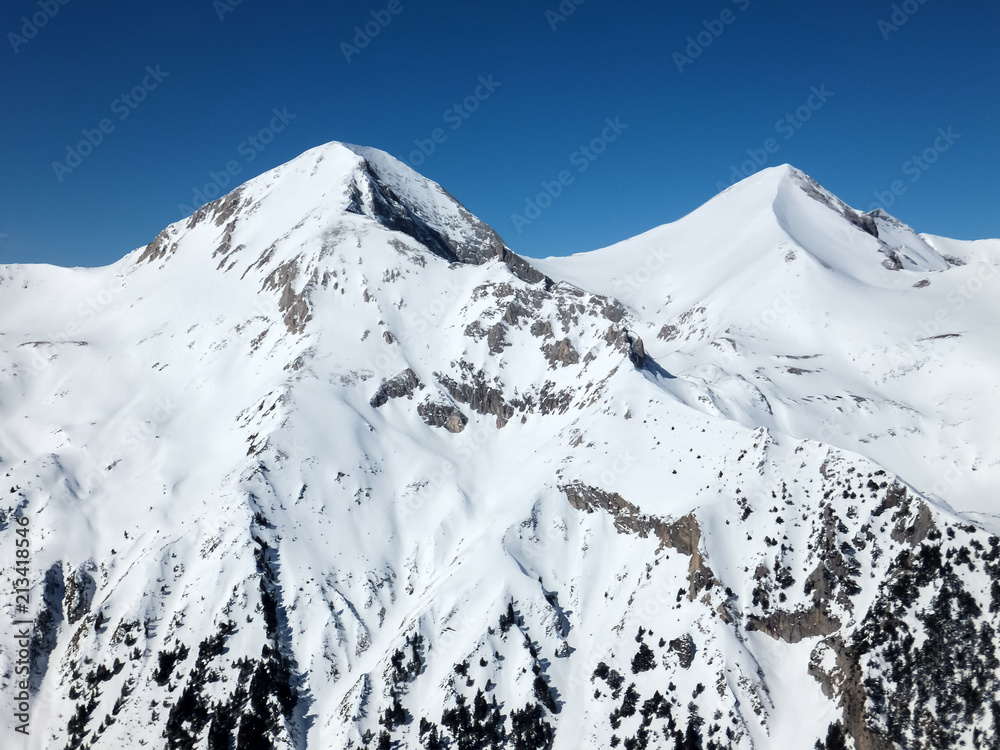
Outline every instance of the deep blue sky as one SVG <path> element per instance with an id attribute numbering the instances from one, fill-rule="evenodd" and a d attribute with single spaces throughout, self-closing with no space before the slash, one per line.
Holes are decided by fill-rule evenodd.
<path id="1" fill-rule="evenodd" d="M 678 3 L 643 0 L 584 0 L 564 22 L 545 14 L 560 2 L 398 0 L 403 10 L 349 63 L 340 46 L 389 2 L 265 2 L 261 0 L 174 0 L 170 3 L 70 0 L 51 18 L 42 8 L 52 0 L 6 0 L 0 13 L 0 93 L 0 262 L 103 265 L 150 241 L 230 160 L 237 162 L 240 182 L 324 142 L 341 140 L 380 147 L 409 162 L 419 140 L 441 128 L 447 139 L 418 167 L 499 231 L 515 250 L 537 257 L 599 248 L 678 218 L 712 197 L 754 149 L 772 165 L 790 161 L 855 207 L 867 209 L 898 180 L 905 189 L 889 210 L 921 231 L 964 238 L 1000 237 L 1000 6 L 980 0 L 908 0 L 913 14 L 895 31 L 877 24 L 892 17 L 894 3 L 853 0 L 825 3 L 712 0 Z M 573 182 L 532 224 L 516 227 L 511 217 L 564 169 L 573 172 Z M 52 166 L 105 117 L 114 128 L 78 168 L 58 179 Z M 674 57 L 726 9 L 732 22 L 681 72 Z M 629 126 L 593 163 L 574 151 L 602 134 L 606 117 Z M 501 84 L 467 120 L 445 112 L 476 92 L 480 75 Z M 908 160 L 934 145 L 940 127 L 961 136 L 924 171 Z M 775 123 L 809 103 L 811 87 L 833 92 L 797 130 Z M 245 140 L 270 125 L 275 107 L 296 117 L 259 152 Z M 117 97 L 145 81 L 156 86 L 133 111 Z M 34 14 L 47 23 L 27 42 L 13 37 Z M 759 152 L 771 137 L 781 149 L 773 155 Z M 146 66 L 169 74 L 157 84 Z"/>

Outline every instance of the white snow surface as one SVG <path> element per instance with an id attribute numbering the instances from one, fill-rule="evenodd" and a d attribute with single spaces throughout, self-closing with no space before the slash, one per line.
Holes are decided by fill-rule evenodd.
<path id="1" fill-rule="evenodd" d="M 846 222 L 837 210 L 814 199 L 803 190 L 803 174 L 787 165 L 763 171 L 732 187 L 684 219 L 603 250 L 533 262 L 550 276 L 623 300 L 640 322 L 638 331 L 655 360 L 677 378 L 677 392 L 699 394 L 686 400 L 696 408 L 703 390 L 712 393 L 710 409 L 751 427 L 762 425 L 788 435 L 816 440 L 867 456 L 903 478 L 922 493 L 998 527 L 996 489 L 1000 483 L 1000 424 L 989 416 L 1000 413 L 1000 354 L 994 322 L 1000 319 L 1000 240 L 968 242 L 919 235 L 888 215 L 875 216 L 879 239 Z M 888 270 L 879 252 L 881 242 L 907 253 L 903 270 Z"/>
<path id="2" fill-rule="evenodd" d="M 278 747 L 340 748 L 379 728 L 391 655 L 414 632 L 424 637 L 426 667 L 405 695 L 409 713 L 434 719 L 468 689 L 453 666 L 467 660 L 480 688 L 488 677 L 508 711 L 529 700 L 538 663 L 562 710 L 549 716 L 557 749 L 600 748 L 640 727 L 635 715 L 613 730 L 592 674 L 601 660 L 616 666 L 645 698 L 673 683 L 681 720 L 694 694 L 708 723 L 717 709 L 739 748 L 811 748 L 838 712 L 808 668 L 818 635 L 790 645 L 758 630 L 745 634 L 720 617 L 726 606 L 740 624 L 754 612 L 754 571 L 780 562 L 796 575 L 786 608 L 810 606 L 801 582 L 818 563 L 814 543 L 828 483 L 853 481 L 856 499 L 834 499 L 851 539 L 872 523 L 885 492 L 861 490 L 870 478 L 899 482 L 928 502 L 937 522 L 1000 531 L 1000 348 L 999 241 L 964 242 L 919 234 L 886 215 L 874 217 L 878 238 L 849 219 L 848 208 L 789 166 L 766 170 L 729 189 L 686 218 L 603 250 L 530 262 L 552 281 L 528 284 L 496 257 L 476 265 L 451 262 L 379 218 L 380 191 L 387 187 L 424 225 L 456 244 L 477 242 L 484 228 L 444 190 L 380 151 L 333 142 L 263 175 L 105 269 L 0 265 L 0 467 L 8 500 L 0 511 L 0 581 L 13 581 L 18 514 L 30 519 L 32 616 L 44 609 L 46 571 L 94 580 L 92 599 L 72 615 L 68 593 L 32 701 L 30 738 L 12 733 L 16 645 L 8 625 L 0 636 L 0 721 L 4 747 L 62 748 L 71 740 L 67 724 L 82 700 L 68 691 L 98 665 L 124 665 L 101 685 L 84 734 L 91 747 L 163 747 L 163 723 L 194 668 L 199 643 L 229 620 L 237 625 L 205 691 L 222 702 L 237 682 L 230 664 L 275 642 L 264 621 L 263 579 L 273 578 L 280 646 L 305 688 L 274 740 Z M 688 595 L 695 558 L 603 509 L 573 507 L 564 488 L 574 485 L 600 489 L 666 525 L 690 515 L 701 531 L 696 550 L 720 584 Z M 901 543 L 886 533 L 865 553 L 855 608 L 834 609 L 845 628 L 858 623 Z M 693 634 L 699 646 L 688 670 L 661 648 L 651 672 L 629 673 L 639 627 L 650 645 Z M 469 423 L 460 434 L 427 424 L 416 407 L 434 404 L 460 410 Z M 371 403 L 381 384 L 410 369 L 422 386 L 377 407 Z M 182 642 L 191 648 L 166 685 L 153 680 L 159 655 Z M 449 383 L 488 393 L 482 414 Z M 630 361 L 628 341 L 638 336 L 645 346 L 646 366 Z M 399 730 L 400 747 L 418 747 L 416 721 Z M 520 619 L 509 633 L 497 626 L 512 600 Z M 7 592 L 0 599 L 6 623 L 19 617 Z M 139 622 L 135 647 L 122 634 Z M 892 250 L 903 267 L 887 268 Z"/>

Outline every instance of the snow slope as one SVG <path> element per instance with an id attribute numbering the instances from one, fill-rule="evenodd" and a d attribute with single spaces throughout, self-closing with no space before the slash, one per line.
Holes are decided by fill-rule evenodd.
<path id="1" fill-rule="evenodd" d="M 998 528 L 995 488 L 1000 484 L 1000 428 L 985 415 L 1000 413 L 1000 354 L 992 324 L 1000 315 L 997 277 L 1000 272 L 1000 241 L 971 243 L 922 236 L 881 211 L 865 217 L 842 204 L 788 165 L 765 170 L 733 187 L 686 218 L 602 251 L 535 262 L 548 275 L 622 299 L 643 323 L 638 329 L 651 355 L 677 379 L 677 394 L 696 393 L 689 401 L 694 407 L 705 388 L 712 392 L 710 409 L 750 426 L 763 425 L 793 436 L 818 440 L 868 456 L 900 476 L 923 493 Z"/>
<path id="2" fill-rule="evenodd" d="M 4 734 L 29 748 L 613 747 L 807 748 L 840 732 L 859 748 L 988 746 L 1000 717 L 986 699 L 999 690 L 1000 541 L 996 537 L 996 351 L 988 337 L 998 313 L 988 291 L 1000 247 L 917 235 L 890 217 L 859 215 L 791 167 L 769 170 L 733 187 L 688 218 L 615 247 L 571 258 L 527 262 L 440 188 L 382 152 L 333 142 L 251 181 L 106 269 L 0 268 L 0 461 L 9 501 L 0 511 L 2 579 L 16 578 L 14 544 L 27 518 L 31 553 L 31 735 Z M 11 629 L 0 635 L 0 693 L 13 693 L 18 649 Z M 918 327 L 941 306 L 953 317 L 935 334 Z M 983 288 L 957 307 L 948 296 L 977 277 Z M 9 700 L 0 706 L 6 728 L 19 724 Z"/>

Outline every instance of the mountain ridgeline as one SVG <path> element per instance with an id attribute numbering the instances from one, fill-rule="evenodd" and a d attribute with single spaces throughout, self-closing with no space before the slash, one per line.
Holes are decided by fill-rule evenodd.
<path id="1" fill-rule="evenodd" d="M 768 169 L 724 191 L 690 216 L 613 247 L 564 258 L 525 260 L 445 191 L 381 151 L 332 142 L 250 181 L 105 269 L 0 266 L 0 463 L 7 499 L 0 511 L 3 580 L 28 579 L 29 612 L 5 600 L 8 621 L 28 618 L 30 674 L 15 673 L 21 646 L 12 627 L 0 634 L 0 693 L 10 697 L 28 682 L 29 722 L 10 700 L 0 704 L 5 736 L 30 748 L 212 750 L 338 748 L 454 750 L 698 749 L 915 750 L 1000 749 L 1000 434 L 1000 356 L 993 339 L 1000 316 L 1000 241 L 964 242 L 917 233 L 885 212 L 859 213 L 791 166 Z M 30 564 L 14 555 L 17 539 L 28 539 Z"/>

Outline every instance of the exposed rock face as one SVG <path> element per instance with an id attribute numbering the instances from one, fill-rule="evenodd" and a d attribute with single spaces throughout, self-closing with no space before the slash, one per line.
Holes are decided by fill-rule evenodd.
<path id="1" fill-rule="evenodd" d="M 505 264 L 517 278 L 528 283 L 535 284 L 542 283 L 547 290 L 551 289 L 554 284 L 553 280 L 546 276 L 530 265 L 530 263 L 522 257 L 514 253 L 504 245 L 499 248 L 497 255 L 501 262 Z"/>
<path id="2" fill-rule="evenodd" d="M 690 634 L 685 634 L 679 638 L 669 641 L 669 651 L 677 655 L 680 666 L 684 669 L 690 669 L 693 663 L 696 649 L 695 643 Z"/>
<path id="3" fill-rule="evenodd" d="M 405 397 L 412 399 L 414 392 L 418 389 L 424 389 L 423 385 L 412 369 L 408 369 L 391 379 L 384 380 L 370 400 L 370 404 L 377 409 L 392 400 Z"/>
<path id="4" fill-rule="evenodd" d="M 93 599 L 96 592 L 96 582 L 84 566 L 80 566 L 66 582 L 66 616 L 69 624 L 73 625 L 90 612 Z"/>
<path id="5" fill-rule="evenodd" d="M 899 505 L 891 520 L 895 522 L 891 535 L 894 541 L 907 544 L 914 547 L 921 543 L 937 530 L 930 509 L 924 501 L 917 501 L 915 515 L 913 510 L 914 498 L 903 488 L 899 488 Z"/>
<path id="6" fill-rule="evenodd" d="M 939 750 L 958 746 L 970 721 L 977 719 L 1000 727 L 1000 709 L 994 699 L 1000 689 L 1000 651 L 997 647 L 993 622 L 1000 611 L 1000 587 L 995 587 L 988 612 L 979 605 L 962 580 L 961 569 L 974 570 L 981 566 L 994 576 L 1000 575 L 1000 538 L 986 539 L 969 528 L 957 532 L 971 537 L 969 546 L 922 545 L 917 552 L 903 550 L 890 569 L 890 581 L 854 635 L 829 638 L 814 649 L 810 673 L 816 676 L 828 695 L 839 697 L 848 731 L 858 747 L 879 750 L 905 746 Z M 1000 734 L 975 733 L 971 744 L 978 748 L 993 748 Z M 919 632 L 923 637 L 919 646 L 915 639 Z"/>
<path id="7" fill-rule="evenodd" d="M 700 546 L 702 533 L 694 514 L 689 514 L 671 523 L 642 513 L 639 509 L 616 493 L 611 493 L 577 483 L 559 487 L 573 508 L 589 513 L 599 509 L 610 514 L 619 533 L 629 533 L 645 538 L 651 535 L 659 539 L 661 548 L 669 547 L 690 558 L 688 570 L 688 599 L 693 602 L 701 592 L 712 589 L 718 583 L 715 575 L 704 560 Z"/>
<path id="8" fill-rule="evenodd" d="M 902 259 L 897 251 L 891 248 L 885 247 L 880 251 L 887 256 L 882 265 L 889 270 L 895 271 L 902 270 L 904 267 Z"/>
<path id="9" fill-rule="evenodd" d="M 568 338 L 554 343 L 545 345 L 543 349 L 552 367 L 573 365 L 577 364 L 580 360 L 579 354 L 574 348 L 571 341 Z"/>
<path id="10" fill-rule="evenodd" d="M 142 263 L 147 262 L 151 263 L 164 258 L 170 253 L 170 239 L 168 231 L 164 230 L 148 245 L 140 256 L 138 262 Z"/>
<path id="11" fill-rule="evenodd" d="M 279 292 L 278 306 L 283 316 L 284 323 L 291 334 L 301 334 L 304 330 L 312 315 L 308 300 L 308 294 L 315 280 L 307 281 L 302 290 L 296 292 L 295 287 L 299 280 L 299 262 L 297 258 L 280 265 L 265 278 L 263 287 L 264 291 Z"/>
<path id="12" fill-rule="evenodd" d="M 388 184 L 384 183 L 371 164 L 364 162 L 362 178 L 368 183 L 362 186 L 355 183 L 353 190 L 354 199 L 349 209 L 364 214 L 366 208 L 383 226 L 409 236 L 438 256 L 450 262 L 467 262 L 480 260 L 481 256 L 470 252 L 468 246 L 457 245 L 454 241 L 428 225 L 424 218 L 416 213 L 415 208 L 405 203 Z M 495 256 L 498 245 L 503 245 L 499 238 L 484 231 L 480 236 L 485 246 L 483 252 L 491 257 Z"/>
<path id="13" fill-rule="evenodd" d="M 757 630 L 789 645 L 819 638 L 807 671 L 840 706 L 842 719 L 831 725 L 828 742 L 838 748 L 845 737 L 864 750 L 894 750 L 900 747 L 942 750 L 966 743 L 977 748 L 994 748 L 993 735 L 968 729 L 971 724 L 1000 726 L 1000 705 L 992 697 L 1000 692 L 1000 645 L 996 637 L 1000 603 L 1000 540 L 970 526 L 949 526 L 942 531 L 929 506 L 897 482 L 877 481 L 882 474 L 856 475 L 864 486 L 855 489 L 825 463 L 820 471 L 827 484 L 826 497 L 838 491 L 844 499 L 861 502 L 857 489 L 864 489 L 871 504 L 871 522 L 859 524 L 857 507 L 825 503 L 809 547 L 817 565 L 805 577 L 803 590 L 812 606 L 791 609 L 777 604 L 797 581 L 778 555 L 773 566 L 760 564 L 752 572 L 755 612 L 742 613 L 731 595 L 714 611 L 724 623 L 748 632 Z M 600 510 L 610 514 L 619 533 L 660 539 L 662 544 L 690 557 L 688 600 L 735 582 L 718 580 L 702 559 L 701 530 L 693 514 L 670 523 L 644 513 L 620 496 L 578 483 L 560 486 L 571 506 L 588 513 Z M 863 581 L 860 551 L 870 552 L 877 562 L 883 553 L 872 524 L 883 524 L 884 541 L 902 547 L 889 566 L 875 603 L 854 618 Z M 691 668 L 697 647 L 691 636 L 670 641 L 668 651 L 680 656 L 682 669 Z M 971 592 L 961 575 L 982 570 L 995 581 L 987 597 Z"/>
<path id="14" fill-rule="evenodd" d="M 429 399 L 418 405 L 417 412 L 428 426 L 443 428 L 452 433 L 460 433 L 464 431 L 469 420 L 458 408 L 451 404 L 433 401 Z"/>
<path id="15" fill-rule="evenodd" d="M 504 349 L 510 345 L 506 338 L 507 326 L 503 323 L 496 323 L 490 329 L 487 335 L 488 344 L 491 354 L 497 354 L 502 353 Z"/>
<path id="16" fill-rule="evenodd" d="M 363 195 L 371 195 L 371 202 L 366 206 L 384 226 L 408 235 L 437 255 L 451 262 L 481 265 L 495 259 L 506 265 L 517 278 L 530 284 L 543 283 L 546 288 L 552 287 L 553 281 L 531 266 L 529 262 L 512 252 L 494 230 L 475 217 L 455 200 L 465 224 L 460 241 L 429 226 L 427 216 L 421 215 L 420 207 L 408 204 L 385 182 L 375 166 L 366 161 L 364 165 L 364 175 L 368 180 L 367 190 L 355 185 L 354 191 L 355 199 L 350 209 L 362 214 Z"/>
<path id="17" fill-rule="evenodd" d="M 872 217 L 867 214 L 861 214 L 857 212 L 852 212 L 846 217 L 854 224 L 864 231 L 878 239 L 879 235 L 877 226 Z"/>
<path id="18" fill-rule="evenodd" d="M 627 357 L 636 368 L 641 369 L 647 365 L 645 349 L 642 339 L 635 334 L 625 329 L 620 329 L 613 326 L 608 331 L 605 338 L 610 343 L 620 352 Z"/>
<path id="19" fill-rule="evenodd" d="M 224 261 L 232 250 L 231 243 L 234 220 L 240 211 L 249 207 L 252 201 L 244 195 L 244 189 L 241 185 L 228 194 L 201 207 L 190 216 L 185 223 L 188 230 L 202 223 L 210 223 L 217 227 L 228 226 L 222 242 L 214 255 L 222 255 Z M 161 232 L 144 250 L 138 257 L 137 264 L 151 263 L 167 259 L 177 251 L 178 246 L 174 238 L 174 233 L 171 227 Z"/>
<path id="20" fill-rule="evenodd" d="M 879 234 L 877 227 L 871 215 L 861 213 L 851 208 L 823 188 L 812 178 L 797 170 L 793 174 L 794 178 L 800 185 L 805 193 L 817 201 L 838 212 L 859 229 L 878 239 Z"/>
<path id="21" fill-rule="evenodd" d="M 842 624 L 835 616 L 831 616 L 822 609 L 818 607 L 808 611 L 787 612 L 781 611 L 775 612 L 764 618 L 754 615 L 747 617 L 747 631 L 758 630 L 776 639 L 792 644 L 817 636 L 824 636 L 838 631 Z"/>
<path id="22" fill-rule="evenodd" d="M 665 323 L 659 332 L 657 338 L 664 341 L 671 341 L 677 339 L 680 335 L 681 331 L 677 326 Z"/>
<path id="23" fill-rule="evenodd" d="M 498 429 L 504 427 L 514 414 L 514 408 L 508 405 L 498 382 L 491 383 L 483 371 L 469 368 L 462 368 L 468 379 L 460 382 L 444 374 L 436 374 L 441 385 L 455 401 L 469 405 L 472 410 L 480 414 L 495 416 Z"/>
<path id="24" fill-rule="evenodd" d="M 877 209 L 869 213 L 862 213 L 851 208 L 817 184 L 814 180 L 795 170 L 792 177 L 807 195 L 841 215 L 850 224 L 877 240 L 878 252 L 885 256 L 882 265 L 889 270 L 916 269 L 939 272 L 948 268 L 948 262 L 910 228 L 881 209 Z"/>

